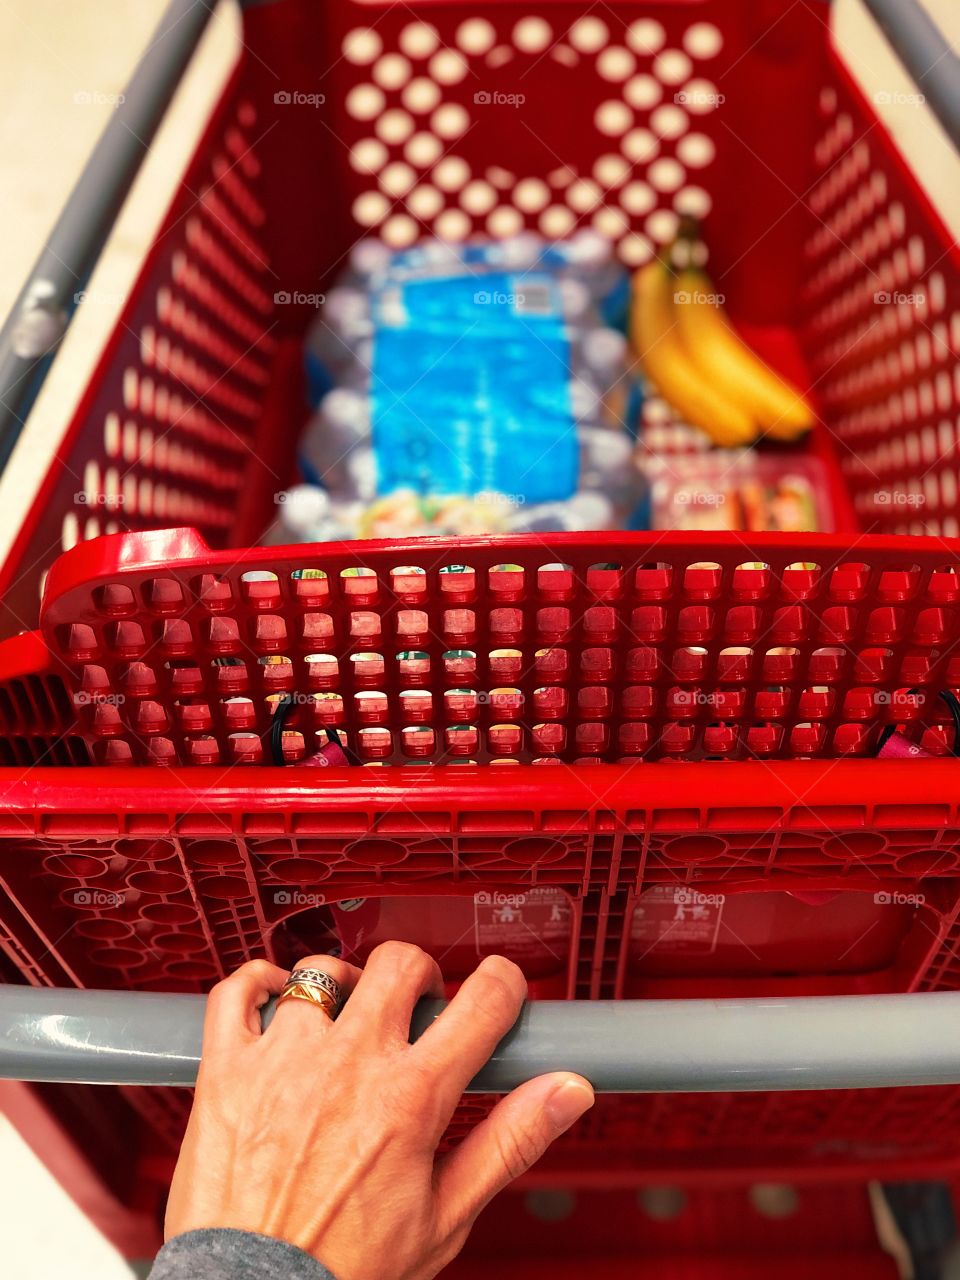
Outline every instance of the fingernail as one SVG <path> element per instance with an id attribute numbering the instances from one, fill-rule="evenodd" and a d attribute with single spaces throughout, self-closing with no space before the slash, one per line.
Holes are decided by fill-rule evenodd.
<path id="1" fill-rule="evenodd" d="M 547 1113 L 559 1132 L 563 1131 L 571 1125 L 593 1105 L 595 1098 L 593 1090 L 585 1084 L 575 1080 L 565 1080 L 548 1096 L 545 1106 Z"/>

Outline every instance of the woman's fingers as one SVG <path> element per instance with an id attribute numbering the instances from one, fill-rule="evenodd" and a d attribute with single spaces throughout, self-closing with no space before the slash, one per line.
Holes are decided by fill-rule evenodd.
<path id="1" fill-rule="evenodd" d="M 272 1040 L 290 1036 L 325 1034 L 333 1024 L 333 1019 L 319 1006 L 305 999 L 287 998 L 278 1005 L 274 1013 L 268 1032 Z M 363 972 L 355 966 L 335 957 L 327 955 L 312 955 L 298 961 L 292 970 L 319 970 L 338 984 L 341 989 L 343 1002 L 353 992 Z M 290 975 L 284 972 L 284 982 Z"/>
<path id="2" fill-rule="evenodd" d="M 466 1086 L 490 1057 L 499 1042 L 516 1022 L 522 1008 L 527 989 L 526 979 L 517 965 L 502 956 L 488 956 L 464 982 L 450 1003 L 417 1041 L 412 1051 L 435 1074 L 438 1093 L 449 1117 Z"/>
<path id="3" fill-rule="evenodd" d="M 386 1038 L 408 1041 L 413 1010 L 418 1001 L 425 996 L 443 997 L 443 981 L 439 967 L 434 959 L 413 944 L 393 941 L 382 943 L 371 952 L 351 1000 L 340 1020 L 361 1038 L 382 1043 Z"/>
<path id="4" fill-rule="evenodd" d="M 526 1082 L 498 1103 L 488 1117 L 473 1129 L 464 1142 L 438 1164 L 436 1178 L 438 1214 L 443 1227 L 453 1235 L 470 1224 L 493 1197 L 533 1165 L 556 1139 L 593 1105 L 594 1095 L 591 1085 L 582 1077 L 568 1073 L 552 1073 Z"/>
<path id="5" fill-rule="evenodd" d="M 279 993 L 287 976 L 287 971 L 263 959 L 248 962 L 214 987 L 208 995 L 203 1034 L 203 1052 L 233 1047 L 258 1038 L 261 1034 L 260 1010 L 270 997 Z"/>

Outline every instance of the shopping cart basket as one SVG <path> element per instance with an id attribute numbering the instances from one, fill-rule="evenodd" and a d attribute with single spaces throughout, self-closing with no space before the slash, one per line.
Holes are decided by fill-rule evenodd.
<path id="1" fill-rule="evenodd" d="M 288 960 L 310 943 L 346 937 L 352 909 L 447 956 L 453 979 L 484 949 L 514 950 L 540 997 L 847 994 L 953 989 L 959 973 L 957 771 L 941 689 L 959 685 L 956 450 L 960 396 L 960 259 L 936 211 L 830 38 L 828 6 L 769 0 L 530 4 L 247 3 L 239 62 L 181 183 L 143 269 L 2 569 L 0 931 L 3 976 L 40 985 L 198 991 L 253 954 Z M 823 417 L 809 447 L 826 465 L 840 532 L 827 536 L 587 535 L 256 550 L 293 467 L 293 445 L 306 415 L 300 368 L 304 329 L 360 232 L 401 245 L 422 234 L 507 236 L 527 226 L 556 237 L 588 224 L 613 237 L 626 264 L 638 265 L 671 236 L 680 213 L 697 214 L 733 317 L 770 361 L 813 388 Z M 871 1092 L 609 1097 L 550 1156 L 554 1176 L 631 1182 L 707 1168 L 776 1169 L 841 1176 L 956 1167 L 960 1092 L 940 1087 Z M 174 5 L 0 340 L 0 436 L 9 450 L 133 173 L 140 148 L 118 138 L 148 140 L 210 8 L 183 0 Z M 956 129 L 954 61 L 914 3 L 870 1 L 948 132 Z M 142 1174 L 163 1182 L 188 1103 L 183 1093 L 126 1089 Z M 298 770 L 315 733 L 335 727 L 367 768 Z M 900 721 L 940 760 L 876 761 L 881 730 Z M 690 448 L 695 439 L 652 399 L 647 424 L 665 448 Z M 285 694 L 298 701 L 274 767 L 266 728 Z M 527 911 L 524 941 L 510 928 Z"/>

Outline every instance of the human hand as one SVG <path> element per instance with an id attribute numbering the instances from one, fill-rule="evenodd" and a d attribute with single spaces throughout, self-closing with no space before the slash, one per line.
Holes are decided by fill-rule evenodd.
<path id="1" fill-rule="evenodd" d="M 501 1190 L 533 1164 L 593 1102 L 593 1089 L 582 1077 L 564 1072 L 544 1075 L 517 1087 L 450 1153 L 437 1159 L 437 1146 L 464 1089 L 518 1017 L 527 989 L 520 968 L 502 957 L 485 958 L 440 1016 L 412 1046 L 408 1038 L 413 1009 L 421 996 L 442 996 L 442 977 L 435 961 L 415 946 L 390 941 L 375 948 L 363 970 L 329 956 L 307 957 L 297 967 L 324 969 L 350 997 L 336 1021 L 303 1000 L 284 1000 L 267 1030 L 262 1033 L 259 1009 L 284 986 L 288 973 L 265 961 L 249 962 L 214 988 L 209 997 L 196 1097 L 171 1188 L 166 1219 L 166 1238 L 199 1228 L 234 1228 L 280 1238 L 300 1247 L 343 1280 L 428 1280 L 459 1253 L 480 1210 Z"/>

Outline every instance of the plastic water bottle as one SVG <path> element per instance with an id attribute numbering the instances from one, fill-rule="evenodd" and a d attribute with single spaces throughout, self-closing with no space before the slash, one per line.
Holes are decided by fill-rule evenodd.
<path id="1" fill-rule="evenodd" d="M 384 274 L 389 268 L 394 255 L 389 246 L 375 237 L 366 237 L 354 243 L 349 256 L 349 274 L 354 284 L 368 289 L 374 277 Z"/>
<path id="2" fill-rule="evenodd" d="M 562 246 L 569 273 L 587 284 L 595 300 L 599 302 L 616 289 L 627 274 L 614 255 L 612 243 L 600 233 L 588 228 L 582 228 L 567 241 Z"/>
<path id="3" fill-rule="evenodd" d="M 584 364 L 600 387 L 608 389 L 616 385 L 625 373 L 628 360 L 628 343 L 624 334 L 610 327 L 600 326 L 584 331 L 579 341 L 579 352 Z"/>
<path id="4" fill-rule="evenodd" d="M 528 271 L 536 268 L 544 255 L 546 244 L 535 232 L 525 231 L 505 238 L 498 242 L 491 242 L 484 246 L 483 257 L 485 264 L 495 269 L 511 271 Z"/>
<path id="5" fill-rule="evenodd" d="M 369 398 L 357 391 L 346 387 L 338 387 L 325 395 L 317 412 L 309 422 L 301 439 L 299 453 L 301 468 L 306 478 L 314 484 L 321 484 L 336 495 L 351 493 L 355 486 L 348 464 L 353 452 L 362 447 L 369 448 L 371 427 Z"/>
<path id="6" fill-rule="evenodd" d="M 347 522 L 339 518 L 328 495 L 323 489 L 313 485 L 303 484 L 292 487 L 280 496 L 278 517 L 264 539 L 265 545 L 277 545 L 348 540 L 353 536 Z"/>
<path id="7" fill-rule="evenodd" d="M 604 493 L 613 507 L 612 527 L 625 528 L 647 527 L 648 517 L 649 483 L 635 465 L 633 455 L 635 441 L 623 431 L 604 426 L 599 428 L 584 428 L 578 434 L 581 446 L 578 486 L 582 490 Z"/>
<path id="8" fill-rule="evenodd" d="M 567 265 L 566 270 L 586 283 L 605 323 L 625 329 L 630 297 L 630 277 L 615 257 L 611 242 L 601 234 L 590 228 L 581 228 L 562 247 Z"/>
<path id="9" fill-rule="evenodd" d="M 366 504 L 372 503 L 377 498 L 377 468 L 375 454 L 371 444 L 357 446 L 346 459 L 347 485 L 340 495 L 348 501 L 360 501 Z"/>
<path id="10" fill-rule="evenodd" d="M 520 507 L 507 518 L 508 529 L 513 532 L 569 532 L 589 530 L 600 530 L 612 527 L 615 515 L 613 504 L 603 493 L 591 491 L 580 491 L 567 500 Z"/>
<path id="11" fill-rule="evenodd" d="M 582 428 L 578 433 L 581 448 L 578 489 L 602 493 L 609 499 L 614 512 L 614 525 L 622 528 L 629 520 L 647 489 L 646 481 L 633 464 L 634 441 L 624 432 L 602 426 Z"/>
<path id="12" fill-rule="evenodd" d="M 577 428 L 600 425 L 602 412 L 602 397 L 598 388 L 589 375 L 589 373 L 573 378 L 570 385 L 570 394 L 571 412 Z"/>
<path id="13" fill-rule="evenodd" d="M 372 500 L 376 495 L 376 470 L 369 397 L 355 390 L 341 387 L 328 393 L 301 438 L 300 455 L 302 472 L 311 483 L 324 486 L 336 498 Z M 628 437 L 603 425 L 603 402 L 598 389 L 588 378 L 571 381 L 571 407 L 580 446 L 581 488 L 619 489 L 629 471 L 633 445 Z"/>
<path id="14" fill-rule="evenodd" d="M 307 340 L 307 370 L 311 388 L 318 387 L 320 393 L 342 382 L 363 357 L 363 345 L 372 350 L 373 326 L 368 292 L 352 285 L 336 285 L 327 296 L 323 307 L 312 327 Z M 314 395 L 314 404 L 320 396 Z"/>
<path id="15" fill-rule="evenodd" d="M 303 435 L 299 449 L 304 478 L 327 490 L 334 502 L 372 502 L 376 497 L 378 467 L 373 445 L 373 404 L 389 395 L 389 384 L 372 393 L 376 331 L 374 303 L 379 287 L 379 322 L 407 324 L 404 282 L 454 275 L 481 281 L 485 272 L 506 274 L 519 295 L 529 280 L 528 308 L 532 317 L 552 299 L 558 300 L 563 329 L 569 342 L 569 407 L 580 450 L 580 494 L 593 493 L 584 514 L 576 504 L 563 516 L 558 509 L 541 512 L 546 527 L 605 527 L 604 510 L 622 511 L 636 488 L 636 475 L 631 464 L 631 441 L 605 427 L 613 415 L 608 399 L 611 388 L 623 385 L 629 355 L 624 335 L 600 322 L 598 305 L 610 280 L 625 276 L 604 237 L 586 228 L 565 242 L 551 244 L 529 230 L 499 242 L 450 243 L 428 240 L 396 254 L 374 237 L 359 241 L 351 251 L 348 269 L 331 291 L 311 335 L 308 362 L 318 369 L 316 410 Z M 535 425 L 543 412 L 557 416 L 556 433 L 564 429 L 552 389 L 548 404 L 535 384 L 521 391 Z M 551 485 L 542 484 L 540 494 L 550 493 Z M 599 509 L 597 495 L 603 496 L 604 508 Z"/>

